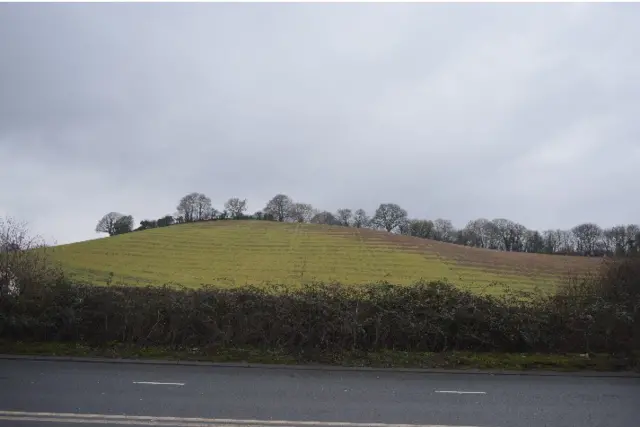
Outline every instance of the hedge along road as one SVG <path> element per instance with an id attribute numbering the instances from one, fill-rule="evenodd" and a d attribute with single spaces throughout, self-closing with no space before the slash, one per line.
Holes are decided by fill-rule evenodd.
<path id="1" fill-rule="evenodd" d="M 633 427 L 639 418 L 640 378 L 610 378 L 563 376 L 518 376 L 340 371 L 301 371 L 282 369 L 254 369 L 199 366 L 88 363 L 53 361 L 0 360 L 0 426 L 104 425 L 231 426 L 245 425 L 252 426 L 394 427 L 399 425 L 432 426 L 522 427 L 527 426 L 582 426 Z"/>

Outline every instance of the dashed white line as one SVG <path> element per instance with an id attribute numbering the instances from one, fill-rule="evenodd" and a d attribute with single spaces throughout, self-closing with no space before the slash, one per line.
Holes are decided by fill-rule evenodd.
<path id="1" fill-rule="evenodd" d="M 133 381 L 134 384 L 138 384 L 157 385 L 171 385 L 184 386 L 185 384 L 186 383 L 168 382 L 156 382 L 138 381 Z"/>
<path id="2" fill-rule="evenodd" d="M 447 390 L 436 390 L 435 393 L 439 393 L 456 394 L 486 394 L 486 392 L 482 391 L 465 391 Z"/>

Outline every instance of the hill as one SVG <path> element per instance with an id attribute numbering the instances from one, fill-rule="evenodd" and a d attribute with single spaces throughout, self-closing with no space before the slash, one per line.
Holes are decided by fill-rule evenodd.
<path id="1" fill-rule="evenodd" d="M 95 284 L 105 284 L 112 271 L 114 283 L 141 284 L 158 284 L 174 282 L 187 286 L 196 286 L 204 283 L 228 286 L 266 283 L 297 284 L 313 281 L 337 281 L 346 285 L 387 281 L 400 284 L 410 283 L 422 278 L 428 280 L 445 279 L 468 288 L 481 288 L 495 281 L 526 289 L 536 286 L 550 288 L 568 273 L 582 273 L 598 265 L 600 260 L 580 257 L 503 252 L 462 246 L 371 230 L 309 224 L 293 224 L 262 221 L 213 221 L 171 226 L 53 247 L 52 254 L 75 278 Z"/>

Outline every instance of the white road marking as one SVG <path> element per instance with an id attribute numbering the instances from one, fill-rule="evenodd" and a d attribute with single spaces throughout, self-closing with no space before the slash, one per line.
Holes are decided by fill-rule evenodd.
<path id="1" fill-rule="evenodd" d="M 150 420 L 144 420 L 140 421 L 132 420 L 114 420 L 94 419 L 72 418 L 52 418 L 30 417 L 16 417 L 0 416 L 0 420 L 19 421 L 27 421 L 56 423 L 73 424 L 81 424 L 85 425 L 89 424 L 116 425 L 143 426 L 176 427 L 238 427 L 243 425 L 241 424 L 230 424 L 208 423 L 185 423 L 177 421 L 173 422 L 162 422 Z M 261 427 L 258 425 L 250 425 L 250 427 Z"/>
<path id="2" fill-rule="evenodd" d="M 435 393 L 439 393 L 458 394 L 486 394 L 486 392 L 482 391 L 460 391 L 450 390 L 452 391 L 446 390 L 440 391 L 436 390 Z"/>
<path id="3" fill-rule="evenodd" d="M 133 381 L 134 384 L 138 384 L 157 385 L 172 385 L 183 386 L 186 384 L 184 383 L 164 382 L 155 382 L 137 381 Z"/>
<path id="4" fill-rule="evenodd" d="M 0 411 L 0 420 L 50 422 L 67 423 L 104 424 L 133 425 L 170 426 L 181 427 L 237 427 L 241 426 L 250 427 L 300 427 L 304 426 L 327 427 L 475 427 L 471 426 L 436 425 L 428 424 L 396 424 L 374 423 L 334 422 L 310 421 L 243 420 L 237 419 L 195 418 L 169 417 L 137 416 L 117 415 L 62 413 L 9 411 Z"/>

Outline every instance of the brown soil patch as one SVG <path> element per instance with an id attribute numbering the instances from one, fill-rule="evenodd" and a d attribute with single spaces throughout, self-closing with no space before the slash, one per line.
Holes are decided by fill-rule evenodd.
<path id="1" fill-rule="evenodd" d="M 401 249 L 421 254 L 438 256 L 443 262 L 452 263 L 459 266 L 490 271 L 510 271 L 515 274 L 536 275 L 581 274 L 592 271 L 601 264 L 603 258 L 593 258 L 574 256 L 555 255 L 509 252 L 470 247 L 414 237 L 394 234 L 376 230 L 323 226 L 317 230 L 333 235 L 347 237 L 356 236 L 369 244 Z"/>

